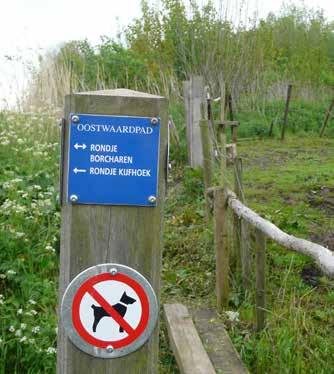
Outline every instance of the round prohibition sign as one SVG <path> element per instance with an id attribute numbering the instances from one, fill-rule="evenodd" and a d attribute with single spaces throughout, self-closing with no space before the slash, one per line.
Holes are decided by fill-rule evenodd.
<path id="1" fill-rule="evenodd" d="M 67 334 L 71 341 L 84 352 L 99 358 L 114 358 L 123 356 L 136 350 L 146 342 L 152 333 L 156 324 L 158 313 L 157 299 L 151 285 L 140 273 L 126 266 L 118 264 L 103 264 L 87 269 L 74 278 L 65 291 L 61 307 L 61 318 Z"/>

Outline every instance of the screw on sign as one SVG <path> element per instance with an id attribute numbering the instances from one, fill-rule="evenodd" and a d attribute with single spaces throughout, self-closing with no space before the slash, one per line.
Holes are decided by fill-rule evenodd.
<path id="1" fill-rule="evenodd" d="M 88 269 L 78 275 L 70 284 L 66 290 L 62 301 L 61 312 L 62 322 L 69 338 L 81 350 L 96 357 L 103 358 L 114 358 L 123 356 L 136 350 L 148 340 L 154 329 L 157 319 L 158 308 L 155 294 L 150 284 L 140 273 L 126 266 L 117 264 L 102 264 Z"/>

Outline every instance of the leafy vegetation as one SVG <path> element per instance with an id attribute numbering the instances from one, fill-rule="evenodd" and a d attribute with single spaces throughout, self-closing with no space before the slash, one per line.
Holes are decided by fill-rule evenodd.
<path id="1" fill-rule="evenodd" d="M 58 151 L 57 132 L 54 116 L 0 113 L 0 120 L 0 234 L 0 303 L 1 307 L 0 320 L 1 329 L 0 342 L 0 373 L 54 373 L 56 350 L 56 313 L 57 295 L 56 291 L 58 268 L 59 238 L 59 227 L 60 215 L 56 204 L 58 164 Z"/>
<path id="2" fill-rule="evenodd" d="M 324 139 L 319 139 L 317 135 L 334 86 L 334 24 L 327 21 L 322 12 L 294 6 L 284 7 L 278 15 L 270 14 L 266 19 L 234 24 L 209 2 L 202 8 L 192 1 L 189 8 L 181 0 L 162 0 L 158 9 L 146 1 L 142 1 L 142 16 L 129 25 L 117 40 L 104 36 L 98 46 L 93 46 L 87 41 L 73 41 L 66 44 L 58 51 L 43 58 L 33 77 L 25 102 L 26 107 L 32 105 L 40 109 L 36 114 L 0 113 L 0 304 L 1 308 L 0 373 L 55 373 L 56 319 L 59 236 L 59 207 L 57 203 L 58 155 L 58 132 L 54 114 L 45 115 L 41 109 L 62 106 L 64 94 L 76 90 L 89 90 L 123 87 L 163 94 L 170 98 L 170 115 L 178 128 L 179 142 L 171 148 L 173 170 L 170 176 L 166 212 L 162 302 L 180 301 L 192 307 L 203 305 L 214 307 L 215 270 L 212 225 L 205 221 L 202 171 L 188 168 L 181 82 L 194 74 L 202 74 L 214 97 L 220 95 L 220 81 L 223 77 L 232 96 L 235 118 L 240 121 L 238 150 L 244 162 L 244 180 L 246 201 L 249 206 L 289 233 L 321 243 L 334 249 L 334 232 L 333 207 L 334 127 L 331 119 Z M 334 299 L 334 283 L 320 274 L 309 259 L 285 250 L 273 243 L 268 243 L 266 277 L 267 281 L 268 325 L 261 333 L 254 333 L 254 294 L 242 292 L 237 268 L 231 274 L 232 291 L 229 307 L 236 318 L 225 312 L 219 317 L 228 329 L 234 343 L 252 373 L 334 373 L 334 350 L 332 306 Z M 175 362 L 169 349 L 166 329 L 162 321 L 160 344 L 160 373 L 177 373 Z M 293 84 L 286 143 L 279 143 L 277 139 L 282 121 L 287 82 Z M 274 124 L 273 139 L 267 137 L 272 120 Z M 219 104 L 213 104 L 214 113 L 218 116 Z"/>
<path id="3" fill-rule="evenodd" d="M 327 95 L 334 84 L 334 24 L 328 22 L 321 11 L 313 11 L 303 7 L 290 6 L 284 7 L 278 15 L 271 14 L 265 19 L 240 20 L 232 22 L 228 15 L 216 9 L 210 1 L 201 8 L 193 0 L 188 8 L 182 0 L 162 0 L 159 7 L 152 6 L 148 1 L 142 0 L 142 16 L 128 26 L 118 39 L 102 38 L 99 45 L 93 46 L 87 41 L 73 41 L 66 44 L 58 51 L 41 60 L 41 65 L 34 75 L 30 92 L 26 101 L 26 105 L 40 101 L 61 104 L 64 94 L 72 90 L 91 90 L 104 88 L 123 87 L 163 94 L 174 100 L 181 97 L 182 81 L 194 74 L 202 75 L 214 94 L 220 95 L 219 80 L 223 77 L 233 95 L 236 105 L 243 107 L 247 104 L 253 108 L 264 100 L 282 98 L 285 94 L 286 83 L 291 82 L 299 86 L 298 96 L 307 99 Z"/>

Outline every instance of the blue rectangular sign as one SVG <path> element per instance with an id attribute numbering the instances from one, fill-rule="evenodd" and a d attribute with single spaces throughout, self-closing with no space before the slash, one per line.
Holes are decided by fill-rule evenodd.
<path id="1" fill-rule="evenodd" d="M 82 114 L 71 114 L 70 119 L 69 159 L 68 182 L 68 201 L 79 204 L 125 205 L 144 206 L 155 206 L 157 197 L 160 130 L 160 118 L 132 117 Z"/>

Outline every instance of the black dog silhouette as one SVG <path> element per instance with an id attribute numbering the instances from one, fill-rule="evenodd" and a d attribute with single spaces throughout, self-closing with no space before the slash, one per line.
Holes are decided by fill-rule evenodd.
<path id="1" fill-rule="evenodd" d="M 123 318 L 126 313 L 127 309 L 127 305 L 132 304 L 137 301 L 136 300 L 127 295 L 125 291 L 121 298 L 119 303 L 112 305 L 113 309 Z M 94 312 L 94 321 L 92 329 L 94 333 L 95 332 L 98 324 L 103 317 L 110 317 L 110 315 L 105 311 L 103 307 L 92 305 L 91 307 L 93 308 Z M 119 332 L 123 332 L 124 330 L 120 325 L 119 330 Z"/>

